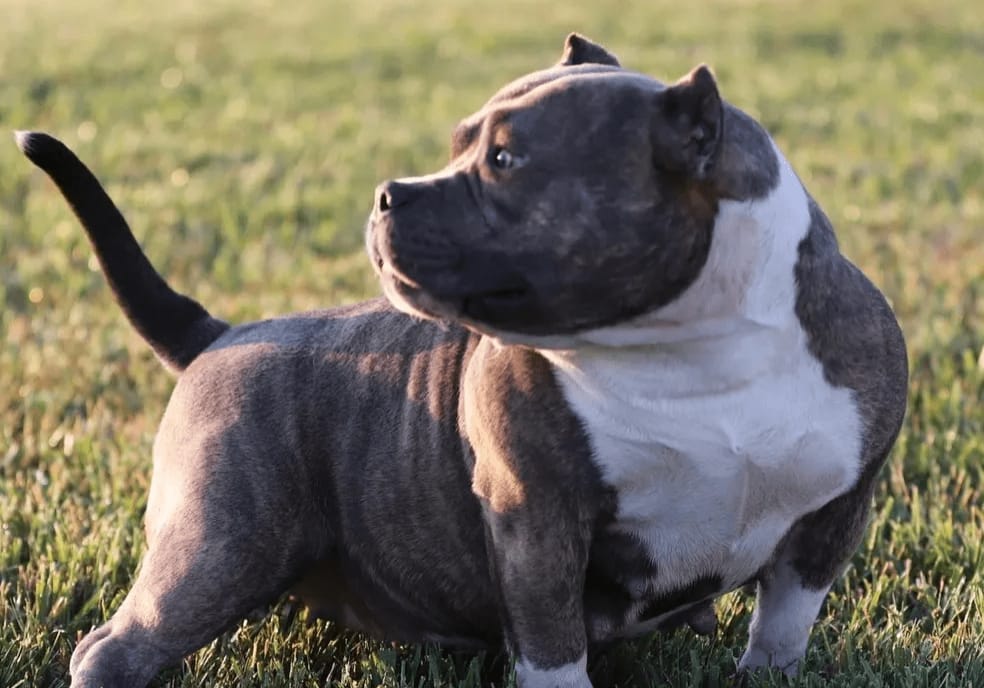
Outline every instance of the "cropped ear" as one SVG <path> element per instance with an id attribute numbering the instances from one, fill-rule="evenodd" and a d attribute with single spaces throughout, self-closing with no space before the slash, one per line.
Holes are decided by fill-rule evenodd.
<path id="1" fill-rule="evenodd" d="M 685 173 L 697 179 L 706 178 L 715 163 L 723 133 L 723 106 L 714 77 L 706 65 L 700 65 L 680 80 L 657 95 L 652 127 L 655 163 L 659 166 L 672 171 Z"/>
<path id="2" fill-rule="evenodd" d="M 563 53 L 557 66 L 572 66 L 589 63 L 621 67 L 618 59 L 604 48 L 583 36 L 576 33 L 571 33 L 566 37 Z"/>

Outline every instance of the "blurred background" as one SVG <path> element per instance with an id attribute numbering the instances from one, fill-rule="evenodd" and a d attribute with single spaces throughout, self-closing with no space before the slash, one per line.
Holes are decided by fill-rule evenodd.
<path id="1" fill-rule="evenodd" d="M 219 317 L 237 321 L 349 302 L 379 293 L 362 250 L 362 230 L 376 184 L 386 178 L 431 172 L 444 164 L 452 127 L 507 81 L 557 61 L 565 35 L 574 29 L 609 47 L 627 68 L 672 81 L 702 61 L 714 68 L 723 96 L 764 123 L 834 223 L 844 250 L 889 297 L 906 331 L 913 373 L 909 415 L 890 467 L 885 470 L 869 538 L 820 617 L 803 685 L 969 685 L 984 680 L 982 468 L 984 449 L 984 11 L 976 0 L 855 1 L 747 0 L 522 3 L 509 0 L 442 1 L 190 0 L 0 0 L 0 130 L 43 129 L 63 139 L 96 171 L 126 215 L 152 261 L 177 289 L 191 293 Z M 144 547 L 140 530 L 154 430 L 172 383 L 114 305 L 82 232 L 51 184 L 28 164 L 0 134 L 0 584 L 0 685 L 65 685 L 67 659 L 78 635 L 116 608 Z M 272 685 L 502 684 L 502 670 L 460 662 L 437 652 L 381 647 L 322 626 L 297 627 L 283 614 L 225 637 L 168 678 L 168 685 L 243 685 L 236 676 Z M 723 626 L 717 640 L 648 640 L 632 647 L 621 681 L 716 686 L 743 645 L 750 600 L 737 594 L 718 604 Z"/>

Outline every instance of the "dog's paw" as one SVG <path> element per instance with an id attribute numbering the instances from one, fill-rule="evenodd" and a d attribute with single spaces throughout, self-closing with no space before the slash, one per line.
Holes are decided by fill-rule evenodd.
<path id="1" fill-rule="evenodd" d="M 785 654 L 781 653 L 768 653 L 760 649 L 749 647 L 743 655 L 738 665 L 738 676 L 744 677 L 751 673 L 762 671 L 778 671 L 790 678 L 795 678 L 798 674 L 803 655 L 796 653 Z"/>

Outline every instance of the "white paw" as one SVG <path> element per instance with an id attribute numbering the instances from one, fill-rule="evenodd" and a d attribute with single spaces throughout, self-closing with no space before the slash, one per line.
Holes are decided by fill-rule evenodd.
<path id="1" fill-rule="evenodd" d="M 518 688 L 593 688 L 586 670 L 586 653 L 578 661 L 555 668 L 539 668 L 532 663 L 520 657 L 516 663 L 516 675 Z"/>
<path id="2" fill-rule="evenodd" d="M 750 672 L 762 668 L 776 668 L 782 671 L 788 677 L 795 677 L 798 673 L 800 663 L 805 656 L 805 652 L 789 649 L 781 649 L 775 652 L 768 652 L 759 648 L 748 647 L 742 657 L 738 666 L 739 673 Z"/>

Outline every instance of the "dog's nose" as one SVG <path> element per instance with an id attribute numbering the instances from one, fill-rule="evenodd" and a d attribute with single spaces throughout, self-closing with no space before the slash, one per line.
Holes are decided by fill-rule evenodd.
<path id="1" fill-rule="evenodd" d="M 407 184 L 395 181 L 390 181 L 382 184 L 377 187 L 376 194 L 376 209 L 377 213 L 385 213 L 409 202 L 416 193 L 411 186 Z"/>

